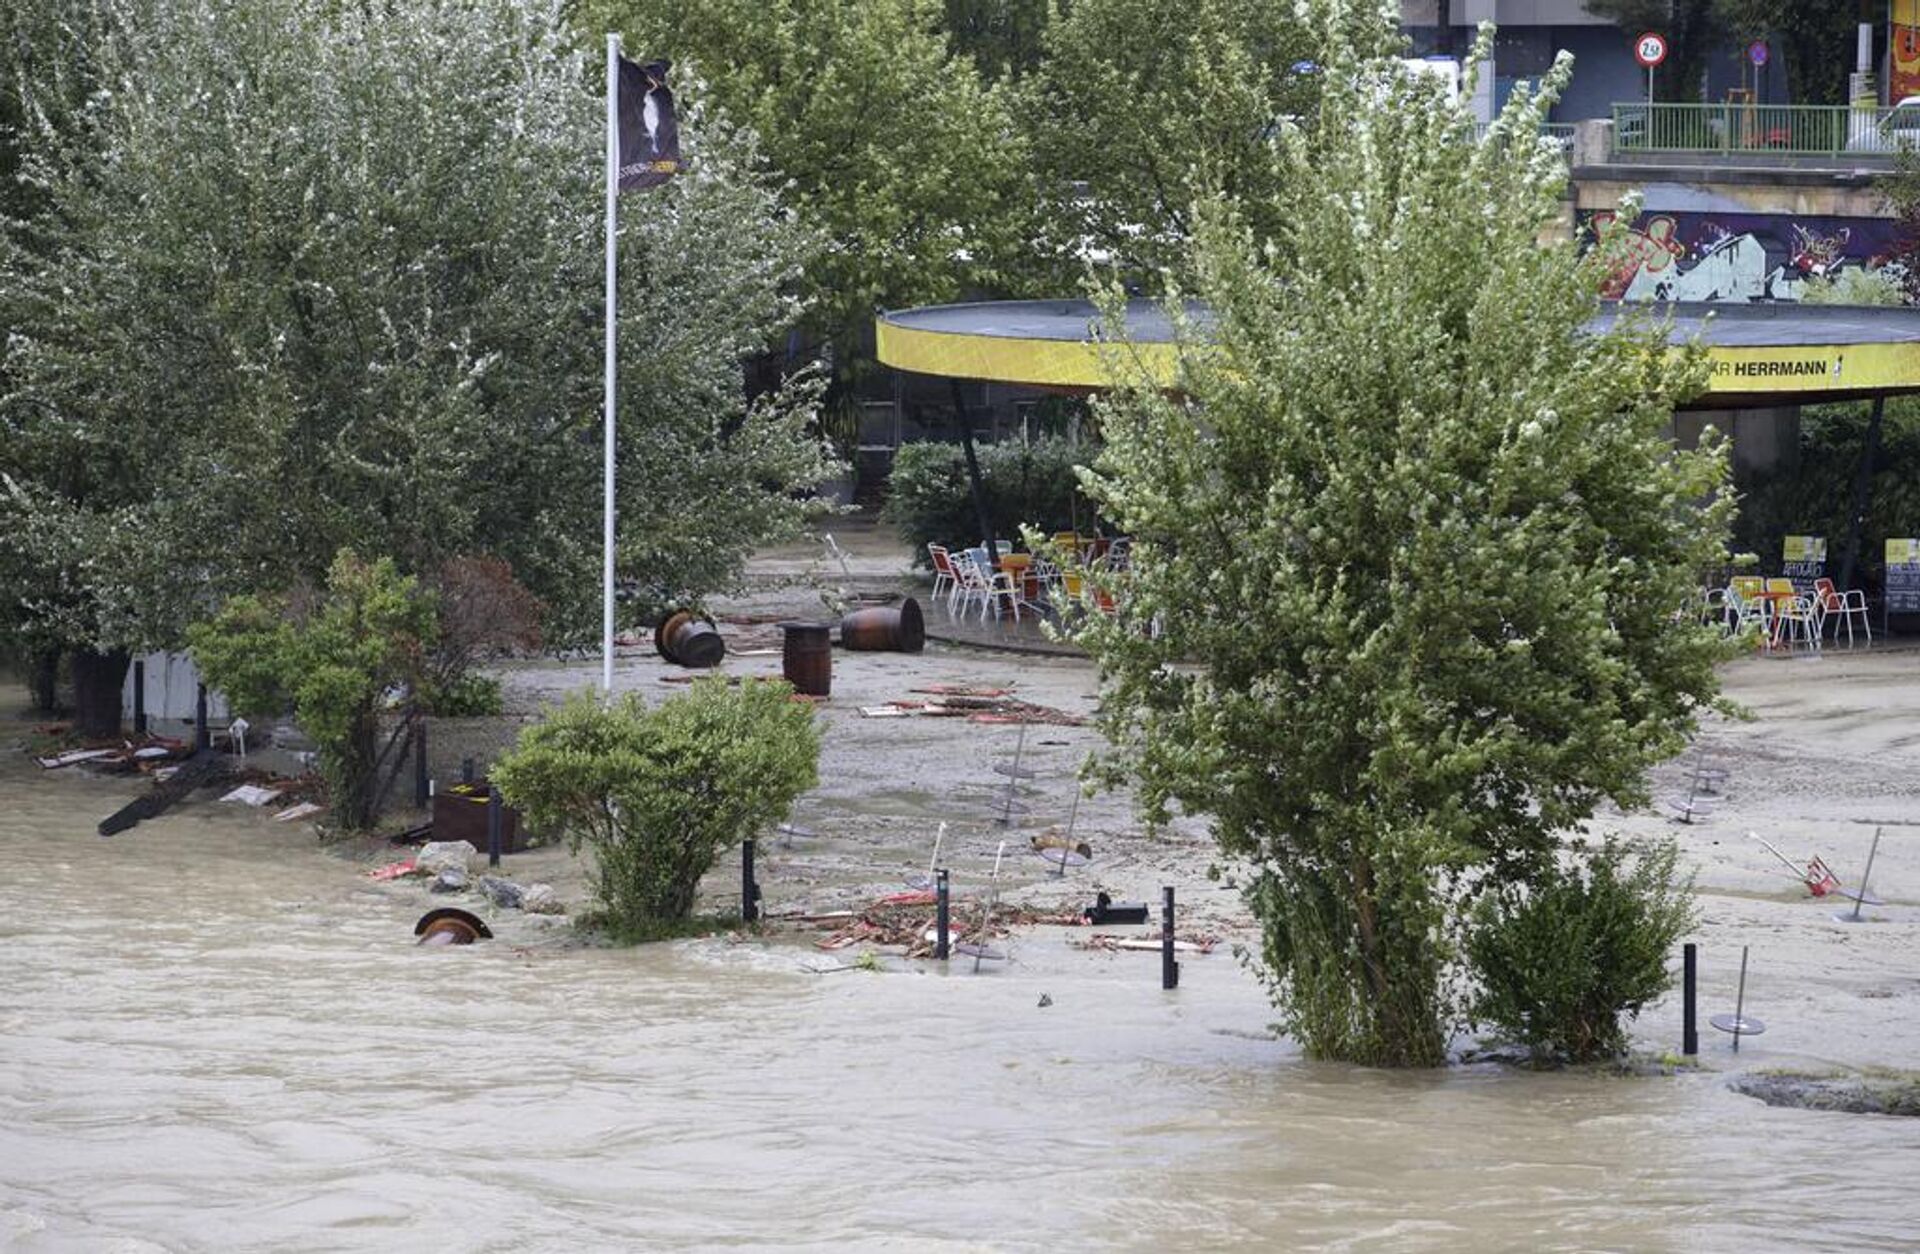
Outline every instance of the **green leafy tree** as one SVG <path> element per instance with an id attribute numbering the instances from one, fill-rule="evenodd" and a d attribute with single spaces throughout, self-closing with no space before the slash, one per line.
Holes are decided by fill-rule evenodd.
<path id="1" fill-rule="evenodd" d="M 1538 1060 L 1589 1061 L 1619 1055 L 1628 1045 L 1627 1026 L 1644 1005 L 1668 991 L 1673 981 L 1667 965 L 1673 946 L 1695 919 L 1691 876 L 1680 872 L 1678 846 L 1666 840 L 1635 856 L 1615 838 L 1594 849 L 1579 852 L 1568 865 L 1544 868 L 1526 881 L 1499 884 L 1475 905 L 1465 947 L 1479 987 L 1470 1014 L 1528 1048 Z"/>
<path id="2" fill-rule="evenodd" d="M 523 732 L 516 747 L 494 764 L 489 777 L 535 829 L 565 836 L 576 854 L 584 844 L 594 853 L 593 888 L 611 933 L 626 940 L 646 940 L 665 934 L 691 914 L 700 880 L 721 852 L 785 817 L 794 799 L 816 783 L 819 739 L 809 706 L 791 701 L 791 688 L 779 681 L 748 682 L 732 688 L 722 679 L 697 680 L 684 695 L 650 709 L 632 695 L 608 705 L 584 693 L 570 700 L 543 722 Z"/>
<path id="3" fill-rule="evenodd" d="M 1281 120 L 1309 113 L 1319 90 L 1312 68 L 1316 45 L 1294 6 L 1262 0 L 1076 0 L 1048 30 L 1046 58 L 1029 86 L 1025 109 L 1046 207 L 1041 221 L 1053 253 L 1069 273 L 1078 274 L 1089 251 L 1135 273 L 1183 264 L 1197 186 L 1249 204 L 1252 217 L 1275 200 L 1281 168 L 1268 154 Z"/>
<path id="4" fill-rule="evenodd" d="M 1785 66 L 1791 98 L 1799 104 L 1847 104 L 1848 75 L 1854 64 L 1856 28 L 1861 22 L 1874 23 L 1885 19 L 1885 7 L 1848 4 L 1841 0 L 1812 4 L 1796 0 L 1714 0 L 1714 12 L 1724 30 L 1738 40 L 1766 39 L 1773 43 Z"/>
<path id="5" fill-rule="evenodd" d="M 1034 69 L 1042 60 L 1052 5 L 1046 0 L 945 0 L 945 26 L 955 51 L 970 56 L 988 81 L 1020 76 Z"/>
<path id="6" fill-rule="evenodd" d="M 1377 1064 L 1433 1064 L 1458 1020 L 1457 943 L 1463 901 L 1547 865 L 1560 834 L 1608 798 L 1630 805 L 1645 797 L 1643 768 L 1679 748 L 1701 705 L 1715 695 L 1717 643 L 1675 612 L 1721 552 L 1728 511 L 1724 450 L 1675 450 L 1665 434 L 1672 407 L 1704 384 L 1703 354 L 1667 352 L 1662 327 L 1628 317 L 1606 335 L 1590 329 L 1606 258 L 1544 242 L 1562 212 L 1565 168 L 1551 145 L 1536 138 L 1543 112 L 1570 72 L 1564 59 L 1543 83 L 1543 95 L 1517 94 L 1483 141 L 1468 112 L 1329 20 L 1324 95 L 1315 118 L 1281 130 L 1273 157 L 1283 239 L 1263 248 L 1239 205 L 1198 209 L 1191 294 L 1212 310 L 1208 326 L 1187 325 L 1177 379 L 1138 379 L 1123 349 L 1111 358 L 1121 388 L 1101 406 L 1104 454 L 1083 478 L 1103 514 L 1133 539 L 1130 572 L 1089 572 L 1116 604 L 1080 635 L 1104 674 L 1103 725 L 1117 747 L 1108 769 L 1135 777 L 1148 810 L 1211 817 L 1222 853 L 1250 864 L 1264 959 L 1288 1027 L 1313 1055 Z"/>
<path id="7" fill-rule="evenodd" d="M 298 599 L 239 596 L 229 601 L 215 618 L 188 629 L 192 655 L 209 685 L 225 692 L 232 707 L 245 712 L 276 713 L 290 707 L 299 725 L 316 742 L 336 821 L 348 831 L 370 826 L 374 816 L 381 711 L 388 691 L 417 685 L 437 633 L 436 604 L 413 577 L 399 575 L 392 558 L 368 562 L 344 550 L 329 569 L 324 595 Z"/>
<path id="8" fill-rule="evenodd" d="M 1657 98 L 1667 102 L 1698 103 L 1709 59 L 1725 35 L 1726 28 L 1721 19 L 1728 0 L 1587 0 L 1586 7 L 1593 15 L 1614 20 L 1628 39 L 1649 31 L 1664 35 L 1668 44 L 1668 56 L 1655 72 L 1654 87 Z"/>
<path id="9" fill-rule="evenodd" d="M 628 50 L 690 62 L 700 81 L 687 83 L 683 95 L 709 101 L 725 118 L 756 131 L 767 166 L 785 181 L 784 199 L 802 219 L 822 232 L 828 244 L 806 268 L 801 289 L 810 303 L 805 325 L 813 344 L 829 346 L 837 379 L 850 382 L 870 360 L 871 323 L 875 309 L 954 300 L 970 289 L 997 286 L 1001 268 L 1024 252 L 1023 217 L 1030 205 L 1024 148 L 1001 89 L 984 85 L 971 58 L 953 55 L 939 26 L 941 7 L 930 0 L 691 0 L 669 7 L 634 0 L 581 0 L 575 16 L 583 32 L 619 31 Z"/>
<path id="10" fill-rule="evenodd" d="M 1061 438 L 1006 442 L 981 448 L 978 459 L 989 516 L 1011 536 L 1028 526 L 1043 534 L 1095 526 L 1095 511 L 1078 489 L 1074 468 L 1091 460 L 1094 450 L 1076 446 Z M 928 543 L 965 548 L 979 542 L 977 518 L 960 447 L 951 444 L 930 442 L 903 445 L 894 460 L 884 514 L 911 548 L 918 564 L 929 565 Z"/>
<path id="11" fill-rule="evenodd" d="M 457 554 L 497 555 L 548 605 L 556 638 L 587 636 L 598 619 L 602 111 L 599 92 L 553 4 L 530 0 L 424 0 L 400 6 L 310 5 L 291 0 L 98 0 L 115 34 L 92 47 L 100 78 L 115 85 L 32 131 L 22 153 L 42 207 L 8 222 L 0 249 L 0 317 L 9 328 L 0 466 L 16 487 L 0 505 L 22 552 L 1 570 L 9 632 L 73 649 L 107 659 L 100 691 L 116 695 L 128 648 L 168 646 L 227 595 L 317 581 L 339 548 L 394 555 L 402 570 L 426 575 Z M 724 585 L 760 542 L 796 531 L 807 511 L 798 491 L 823 478 L 829 462 L 808 427 L 818 382 L 800 378 L 747 402 L 740 366 L 800 312 L 792 287 L 813 240 L 782 210 L 745 137 L 693 114 L 684 130 L 695 171 L 662 190 L 621 199 L 620 570 L 640 595 L 627 609 Z M 30 101 L 60 87 L 26 82 Z M 117 723 L 117 694 L 101 715 Z"/>

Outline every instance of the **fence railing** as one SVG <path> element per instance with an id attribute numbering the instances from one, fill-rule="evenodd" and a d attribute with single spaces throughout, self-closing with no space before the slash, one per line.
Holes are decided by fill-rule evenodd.
<path id="1" fill-rule="evenodd" d="M 1612 149 L 1616 153 L 1759 153 L 1785 155 L 1891 154 L 1920 145 L 1920 106 L 1885 108 L 1749 104 L 1651 104 L 1635 102 L 1613 105 Z"/>

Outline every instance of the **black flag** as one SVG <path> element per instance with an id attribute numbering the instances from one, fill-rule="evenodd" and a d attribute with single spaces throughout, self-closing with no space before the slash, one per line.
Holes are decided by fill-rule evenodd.
<path id="1" fill-rule="evenodd" d="M 649 188 L 664 183 L 681 169 L 679 141 L 672 93 L 665 80 L 671 63 L 657 60 L 641 66 L 621 55 L 618 60 L 618 107 L 619 131 L 617 180 L 620 191 Z"/>

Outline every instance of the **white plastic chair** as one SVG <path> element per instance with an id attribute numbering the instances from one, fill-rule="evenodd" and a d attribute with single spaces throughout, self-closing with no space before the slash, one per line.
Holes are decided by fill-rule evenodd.
<path id="1" fill-rule="evenodd" d="M 1775 643 L 1784 645 L 1790 649 L 1797 643 L 1814 652 L 1818 652 L 1821 644 L 1821 627 L 1817 610 L 1810 598 L 1794 596 L 1778 602 L 1775 621 Z"/>

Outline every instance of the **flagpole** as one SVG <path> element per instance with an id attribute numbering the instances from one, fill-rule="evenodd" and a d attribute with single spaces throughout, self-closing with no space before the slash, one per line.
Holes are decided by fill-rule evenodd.
<path id="1" fill-rule="evenodd" d="M 619 35 L 608 33 L 606 50 L 605 301 L 603 548 L 603 697 L 610 701 L 613 684 L 615 602 L 614 598 L 616 401 L 616 222 L 619 156 L 617 103 Z"/>

